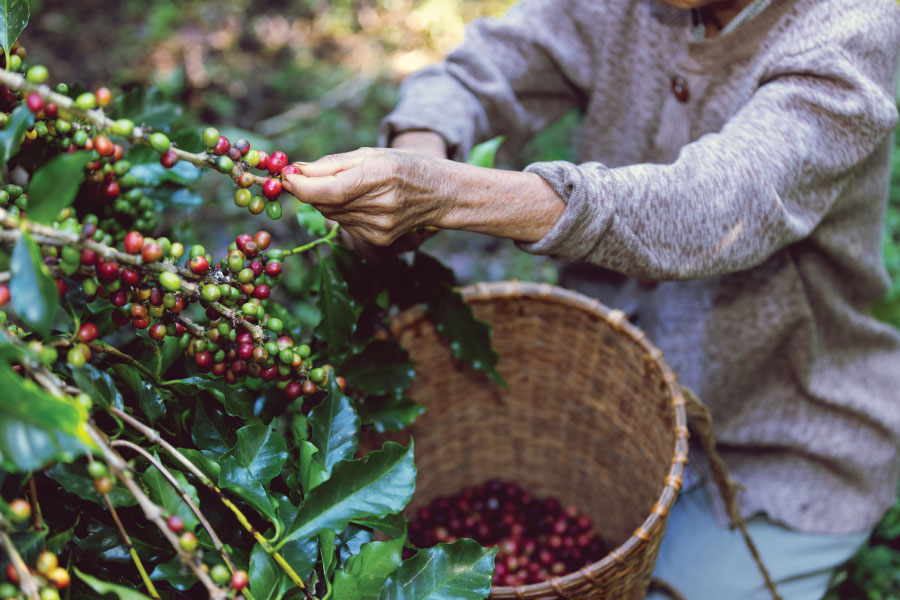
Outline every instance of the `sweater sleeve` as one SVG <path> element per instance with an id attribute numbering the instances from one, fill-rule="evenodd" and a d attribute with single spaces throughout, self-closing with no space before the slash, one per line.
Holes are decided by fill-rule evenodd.
<path id="1" fill-rule="evenodd" d="M 524 0 L 512 7 L 504 18 L 477 20 L 467 26 L 465 42 L 443 60 L 411 75 L 403 83 L 397 108 L 383 121 L 379 136 L 379 145 L 387 145 L 395 133 L 412 129 L 428 129 L 438 133 L 446 140 L 450 158 L 464 159 L 474 144 L 499 135 L 507 135 L 507 146 L 516 147 L 564 113 L 584 101 L 585 82 L 591 71 L 584 57 L 596 51 L 587 47 L 594 37 L 575 18 L 575 0 Z"/>
<path id="2" fill-rule="evenodd" d="M 893 96 L 858 69 L 841 49 L 821 47 L 786 58 L 719 132 L 706 135 L 683 147 L 676 161 L 668 165 L 642 164 L 610 169 L 599 163 L 572 164 L 561 162 L 531 164 L 526 170 L 540 174 L 568 204 L 565 213 L 546 236 L 533 244 L 519 243 L 521 249 L 566 261 L 585 260 L 638 278 L 679 280 L 718 275 L 752 268 L 785 246 L 810 235 L 843 192 L 852 173 L 888 135 L 898 120 Z"/>

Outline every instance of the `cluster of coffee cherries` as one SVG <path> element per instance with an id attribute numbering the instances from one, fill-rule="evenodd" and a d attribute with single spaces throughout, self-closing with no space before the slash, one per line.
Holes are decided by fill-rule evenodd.
<path id="1" fill-rule="evenodd" d="M 153 200 L 145 195 L 131 169 L 130 161 L 123 159 L 125 149 L 121 144 L 113 142 L 105 133 L 128 139 L 134 131 L 134 125 L 126 119 L 117 121 L 106 133 L 87 120 L 80 118 L 70 110 L 62 109 L 54 102 L 45 102 L 42 96 L 36 92 L 28 93 L 23 99 L 17 91 L 3 87 L 1 96 L 4 102 L 1 120 L 9 119 L 7 113 L 23 102 L 35 115 L 34 126 L 25 132 L 23 148 L 35 143 L 44 143 L 63 152 L 89 151 L 91 155 L 86 167 L 85 183 L 80 190 L 76 205 L 86 207 L 101 215 L 102 220 L 97 223 L 96 240 L 107 244 L 120 241 L 130 228 L 143 232 L 151 231 L 157 223 Z M 84 111 L 107 107 L 113 96 L 107 88 L 100 88 L 94 92 L 84 92 L 74 96 L 74 106 Z M 11 203 L 10 210 L 15 214 L 27 210 L 27 196 L 6 186 L 3 191 L 9 196 L 0 195 L 0 205 Z M 40 64 L 27 69 L 26 80 L 37 85 L 45 83 L 48 77 L 48 70 Z M 54 90 L 61 95 L 69 95 L 69 85 L 60 82 Z"/>
<path id="2" fill-rule="evenodd" d="M 282 217 L 282 207 L 278 199 L 283 190 L 282 176 L 299 173 L 299 167 L 288 163 L 288 157 L 284 152 L 275 151 L 270 154 L 251 148 L 250 142 L 244 138 L 232 142 L 212 127 L 205 129 L 202 135 L 203 142 L 208 152 L 216 156 L 215 165 L 220 172 L 232 174 L 238 186 L 234 196 L 234 204 L 241 208 L 247 208 L 250 213 L 256 215 L 265 212 L 273 221 Z M 250 188 L 257 182 L 257 178 L 248 170 L 255 167 L 266 175 L 260 194 L 254 195 Z"/>
<path id="3" fill-rule="evenodd" d="M 122 241 L 121 252 L 136 257 L 134 261 L 119 263 L 88 247 L 43 245 L 44 263 L 59 272 L 56 278 L 59 293 L 64 296 L 69 288 L 68 278 L 81 278 L 81 290 L 89 300 L 99 297 L 108 300 L 115 308 L 110 319 L 119 327 L 130 325 L 139 330 L 146 330 L 151 339 L 160 341 L 169 336 L 177 337 L 179 345 L 200 371 L 223 377 L 231 384 L 249 376 L 272 382 L 291 399 L 315 394 L 329 375 L 328 366 L 314 367 L 311 360 L 311 348 L 306 344 L 295 344 L 291 337 L 284 335 L 285 323 L 265 310 L 271 291 L 281 282 L 283 250 L 270 249 L 271 234 L 261 229 L 253 235 L 246 233 L 237 236 L 228 249 L 228 254 L 216 264 L 203 246 L 195 245 L 186 250 L 183 244 L 162 237 L 151 238 L 136 231 L 129 232 Z M 90 344 L 97 340 L 101 329 L 96 322 L 81 323 L 66 358 L 71 367 L 81 367 L 92 358 Z M 79 234 L 83 238 L 93 237 L 93 221 L 80 222 L 65 209 L 53 226 L 60 231 Z M 209 320 L 208 327 L 185 327 L 184 310 L 198 302 Z M 0 307 L 10 300 L 9 287 L 0 284 Z M 343 387 L 346 383 L 339 377 L 335 380 Z"/>
<path id="4" fill-rule="evenodd" d="M 27 571 L 38 579 L 40 586 L 40 600 L 61 600 L 59 591 L 69 586 L 71 580 L 68 571 L 59 565 L 58 557 L 53 552 L 46 551 L 39 553 L 33 568 L 26 565 Z M 20 581 L 19 574 L 11 561 L 6 568 L 6 575 L 7 581 L 0 583 L 0 600 L 16 600 L 22 596 L 19 589 Z M 7 516 L 12 523 L 17 524 L 25 523 L 31 516 L 32 512 L 31 505 L 21 497 L 11 501 L 8 507 Z"/>
<path id="5" fill-rule="evenodd" d="M 437 543 L 450 543 L 461 537 L 473 538 L 485 547 L 498 546 L 493 577 L 493 584 L 512 587 L 536 583 L 574 571 L 603 558 L 610 548 L 593 532 L 591 519 L 572 506 L 564 507 L 554 498 L 537 499 L 513 483 L 491 480 L 481 485 L 467 488 L 453 496 L 437 498 L 418 510 L 410 525 L 409 538 L 416 547 L 430 547 Z"/>
<path id="6" fill-rule="evenodd" d="M 249 574 L 244 570 L 236 570 L 232 573 L 227 566 L 221 563 L 217 563 L 208 568 L 208 572 L 212 581 L 218 585 L 229 585 L 236 592 L 243 590 L 249 583 Z M 199 541 L 196 535 L 190 531 L 185 531 L 184 521 L 180 516 L 173 514 L 168 516 L 166 523 L 167 528 L 178 536 L 179 546 L 181 550 L 189 554 L 194 554 L 198 549 Z M 233 600 L 242 600 L 239 595 Z"/>

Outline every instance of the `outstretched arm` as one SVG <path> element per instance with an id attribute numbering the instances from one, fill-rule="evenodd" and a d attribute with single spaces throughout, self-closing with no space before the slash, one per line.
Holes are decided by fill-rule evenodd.
<path id="1" fill-rule="evenodd" d="M 300 175 L 287 175 L 285 188 L 302 201 L 311 203 L 328 218 L 338 222 L 357 239 L 381 246 L 388 245 L 405 233 L 417 227 L 431 226 L 443 229 L 460 229 L 528 242 L 537 241 L 545 235 L 564 212 L 565 204 L 542 177 L 535 174 L 482 168 L 403 150 L 365 148 L 353 152 L 330 156 L 300 167 Z"/>

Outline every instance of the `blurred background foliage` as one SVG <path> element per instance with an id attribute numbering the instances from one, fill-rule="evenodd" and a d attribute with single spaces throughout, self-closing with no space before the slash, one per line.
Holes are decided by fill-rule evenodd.
<path id="1" fill-rule="evenodd" d="M 293 160 L 306 160 L 374 144 L 379 122 L 394 106 L 400 81 L 409 73 L 440 58 L 462 40 L 464 24 L 478 17 L 502 15 L 514 0 L 294 0 L 290 1 L 252 0 L 31 0 L 32 20 L 21 41 L 29 51 L 28 62 L 47 65 L 54 81 L 80 82 L 90 90 L 105 85 L 121 92 L 153 85 L 184 112 L 181 121 L 189 126 L 214 125 L 232 138 L 244 135 L 262 150 L 282 149 Z M 458 232 L 444 232 L 426 242 L 430 250 L 455 270 L 461 282 L 512 278 L 556 282 L 556 264 L 518 251 L 511 242 Z M 900 600 L 900 506 L 894 506 L 850 565 L 838 573 L 827 600 Z M 187 216 L 181 210 L 171 214 L 186 239 L 203 239 L 218 255 L 238 231 L 265 227 L 284 239 L 303 236 L 293 220 L 294 207 L 276 224 L 263 217 L 248 227 L 246 211 L 232 206 L 233 187 L 215 175 L 201 182 L 201 192 Z M 895 157 L 885 252 L 894 287 L 875 314 L 900 328 L 900 152 Z M 536 160 L 573 160 L 572 147 L 579 116 L 567 114 L 515 157 L 506 157 L 504 166 L 516 169 Z"/>

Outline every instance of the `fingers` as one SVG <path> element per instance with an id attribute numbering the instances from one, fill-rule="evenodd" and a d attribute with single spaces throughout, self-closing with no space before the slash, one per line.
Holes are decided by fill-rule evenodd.
<path id="1" fill-rule="evenodd" d="M 357 166 L 347 170 L 343 170 L 334 175 L 310 176 L 303 174 L 290 174 L 283 176 L 283 185 L 286 190 L 298 198 L 301 202 L 316 204 L 340 204 L 360 195 L 365 191 L 361 184 Z"/>
<path id="2" fill-rule="evenodd" d="M 357 166 L 371 153 L 371 149 L 363 148 L 351 152 L 327 156 L 311 163 L 293 163 L 300 169 L 300 173 L 308 177 L 317 177 L 330 176 Z"/>

